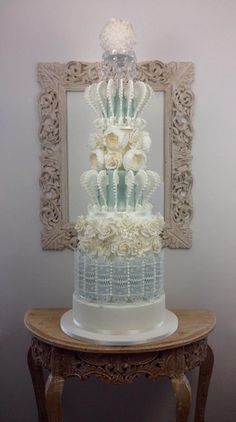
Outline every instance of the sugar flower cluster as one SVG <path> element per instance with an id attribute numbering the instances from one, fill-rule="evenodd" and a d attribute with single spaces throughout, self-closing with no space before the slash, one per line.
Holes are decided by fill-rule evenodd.
<path id="1" fill-rule="evenodd" d="M 125 257 L 140 256 L 150 253 L 158 254 L 162 247 L 160 235 L 163 229 L 164 223 L 163 217 L 159 214 L 146 218 L 135 217 L 125 214 L 121 218 L 113 217 L 104 218 L 96 217 L 79 217 L 75 226 L 78 233 L 79 244 L 79 248 L 82 252 L 89 253 L 96 256 L 105 256 L 111 258 L 117 256 Z"/>
<path id="2" fill-rule="evenodd" d="M 99 36 L 101 47 L 106 51 L 128 51 L 133 50 L 135 43 L 136 45 L 136 40 L 133 28 L 130 22 L 126 20 L 111 18 L 106 24 Z"/>
<path id="3" fill-rule="evenodd" d="M 116 169 L 121 169 L 137 171 L 146 167 L 147 155 L 151 145 L 151 139 L 148 132 L 137 129 L 121 129 L 115 126 L 111 126 L 103 132 L 99 132 L 91 135 L 90 144 L 92 149 L 90 153 L 90 161 L 92 169 L 100 170 L 105 169 L 109 170 Z"/>

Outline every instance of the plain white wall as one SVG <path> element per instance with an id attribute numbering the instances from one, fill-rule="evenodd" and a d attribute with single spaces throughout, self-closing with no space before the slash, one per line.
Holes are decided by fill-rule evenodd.
<path id="1" fill-rule="evenodd" d="M 193 148 L 194 199 L 193 246 L 191 250 L 172 250 L 167 252 L 166 291 L 169 307 L 212 308 L 217 314 L 217 327 L 209 340 L 215 351 L 216 362 L 207 407 L 207 422 L 232 422 L 236 419 L 235 382 L 236 369 L 235 350 L 236 323 L 235 308 L 236 294 L 235 271 L 235 190 L 236 128 L 235 107 L 236 85 L 235 81 L 236 67 L 235 45 L 236 33 L 236 2 L 232 0 L 145 0 L 102 0 L 98 1 L 64 0 L 0 0 L 0 141 L 1 226 L 0 230 L 1 294 L 0 318 L 1 324 L 1 370 L 0 421 L 5 422 L 31 422 L 37 420 L 34 396 L 26 364 L 26 354 L 30 338 L 23 325 L 24 311 L 31 307 L 45 307 L 70 306 L 73 286 L 73 257 L 71 252 L 42 252 L 40 243 L 39 198 L 39 154 L 37 96 L 39 89 L 36 79 L 36 63 L 42 61 L 99 60 L 101 52 L 98 43 L 98 34 L 105 21 L 112 16 L 127 18 L 132 21 L 138 38 L 137 51 L 138 60 L 157 59 L 165 61 L 193 61 L 196 67 L 194 90 L 196 97 L 194 121 L 195 132 Z M 128 422 L 171 421 L 174 413 L 174 401 L 168 382 L 151 383 L 141 379 L 130 386 L 107 386 L 92 380 L 83 384 L 71 379 L 65 387 L 64 408 L 66 421 L 76 421 L 79 414 L 82 421 Z M 196 377 L 193 373 L 191 380 L 195 392 Z"/>

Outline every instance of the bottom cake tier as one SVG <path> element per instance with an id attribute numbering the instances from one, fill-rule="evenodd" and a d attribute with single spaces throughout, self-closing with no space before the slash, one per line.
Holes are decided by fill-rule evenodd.
<path id="1" fill-rule="evenodd" d="M 74 297 L 73 309 L 66 312 L 61 319 L 61 328 L 63 332 L 72 337 L 85 341 L 116 346 L 138 344 L 146 343 L 160 339 L 170 335 L 176 331 L 178 326 L 178 320 L 175 314 L 165 309 L 165 301 L 163 297 L 151 304 L 126 306 L 122 305 L 99 305 L 79 302 Z"/>
<path id="2" fill-rule="evenodd" d="M 97 333 L 108 333 L 117 334 L 121 333 L 132 334 L 137 332 L 141 333 L 147 330 L 150 330 L 157 325 L 161 325 L 165 317 L 165 296 L 164 294 L 157 300 L 150 302 L 145 302 L 137 304 L 98 304 L 86 302 L 81 300 L 74 294 L 73 297 L 73 319 L 75 324 L 82 329 Z"/>
<path id="3" fill-rule="evenodd" d="M 163 251 L 158 254 L 150 254 L 135 258 L 118 257 L 111 259 L 104 257 L 95 257 L 91 255 L 87 255 L 76 249 L 75 254 L 75 290 L 73 296 L 73 309 L 64 314 L 61 321 L 61 327 L 64 332 L 72 337 L 100 343 L 117 345 L 122 344 L 135 344 L 146 342 L 172 334 L 177 328 L 178 324 L 177 317 L 166 309 L 163 282 Z"/>

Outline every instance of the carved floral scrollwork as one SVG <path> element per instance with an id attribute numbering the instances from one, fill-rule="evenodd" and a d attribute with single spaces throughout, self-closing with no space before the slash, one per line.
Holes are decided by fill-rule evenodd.
<path id="1" fill-rule="evenodd" d="M 52 346 L 40 341 L 36 338 L 32 338 L 31 345 L 32 356 L 35 363 L 35 364 L 46 368 L 50 368 L 51 366 L 51 356 Z"/>
<path id="2" fill-rule="evenodd" d="M 140 353 L 111 353 L 107 354 L 91 353 L 61 349 L 44 343 L 33 337 L 32 344 L 32 355 L 36 364 L 49 369 L 53 373 L 62 377 L 65 379 L 72 376 L 76 376 L 82 381 L 86 380 L 94 376 L 106 383 L 121 384 L 130 384 L 140 376 L 144 376 L 151 380 L 155 380 L 161 376 L 168 376 L 169 378 L 178 377 L 190 370 L 198 366 L 205 360 L 207 352 L 207 340 L 204 339 L 179 348 L 154 352 Z"/>
<path id="3" fill-rule="evenodd" d="M 100 76 L 101 64 L 72 61 L 66 64 L 54 63 L 39 63 L 38 68 L 38 79 L 42 89 L 39 99 L 40 121 L 40 127 L 39 136 L 42 148 L 40 185 L 41 189 L 41 207 L 40 214 L 43 225 L 42 240 L 42 247 L 46 250 L 50 249 L 61 250 L 65 248 L 74 248 L 77 244 L 77 236 L 73 224 L 68 221 L 66 204 L 67 198 L 67 165 L 66 112 L 66 90 L 73 90 L 83 91 L 88 85 L 97 81 Z M 165 118 L 166 126 L 164 143 L 166 168 L 165 173 L 165 218 L 166 224 L 163 234 L 163 246 L 174 248 L 187 248 L 191 247 L 192 236 L 190 226 L 192 215 L 192 186 L 191 155 L 193 131 L 192 126 L 192 110 L 194 98 L 191 88 L 193 77 L 193 65 L 189 63 L 179 63 L 173 62 L 166 64 L 156 60 L 138 64 L 138 78 L 150 84 L 154 90 L 166 92 L 165 107 Z"/>
<path id="4" fill-rule="evenodd" d="M 156 89 L 158 84 L 162 89 L 164 84 L 165 85 L 169 83 L 168 78 L 169 80 L 169 68 L 168 64 L 165 64 L 159 61 L 149 61 L 141 63 L 138 67 L 138 72 L 137 79 L 139 79 L 153 86 L 154 83 L 155 87 Z"/>
<path id="5" fill-rule="evenodd" d="M 68 63 L 67 63 L 65 67 L 65 71 L 64 80 L 65 82 L 70 84 L 73 83 L 80 84 L 85 89 L 86 86 L 95 82 L 98 81 L 100 75 L 101 65 L 100 63 L 89 63 L 72 61 Z"/>
<path id="6" fill-rule="evenodd" d="M 197 347 L 196 348 L 196 344 L 192 344 L 187 348 L 186 348 L 184 356 L 185 362 L 185 367 L 189 370 L 193 369 L 198 366 L 206 359 L 207 355 L 207 347 L 208 347 L 207 343 L 207 339 L 203 339 L 197 343 Z"/>
<path id="7" fill-rule="evenodd" d="M 60 142 L 59 122 L 58 97 L 56 92 L 51 89 L 47 88 L 42 92 L 39 98 L 40 112 L 41 118 L 40 141 L 44 144 L 56 144 Z"/>

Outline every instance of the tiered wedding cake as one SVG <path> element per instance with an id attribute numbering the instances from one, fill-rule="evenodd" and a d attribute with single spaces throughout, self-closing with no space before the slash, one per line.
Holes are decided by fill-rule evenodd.
<path id="1" fill-rule="evenodd" d="M 145 122 L 140 116 L 152 94 L 152 89 L 149 85 L 135 79 L 136 73 L 135 55 L 133 51 L 135 39 L 131 25 L 126 21 L 111 19 L 105 27 L 100 36 L 101 44 L 104 50 L 101 81 L 88 87 L 85 93 L 86 99 L 98 116 L 94 123 L 98 131 L 91 136 L 91 145 L 90 160 L 92 169 L 82 174 L 81 181 L 90 198 L 87 217 L 79 216 L 76 225 L 79 242 L 75 255 L 75 291 L 73 297 L 73 310 L 66 313 L 62 318 L 61 327 L 69 335 L 94 341 L 115 344 L 127 344 L 148 341 L 173 333 L 177 327 L 177 317 L 166 309 L 163 282 L 163 257 L 161 237 L 164 221 L 160 214 L 153 215 L 149 198 L 159 183 L 160 179 L 157 173 L 146 168 L 147 154 L 150 148 L 151 140 L 148 132 L 144 130 Z"/>

